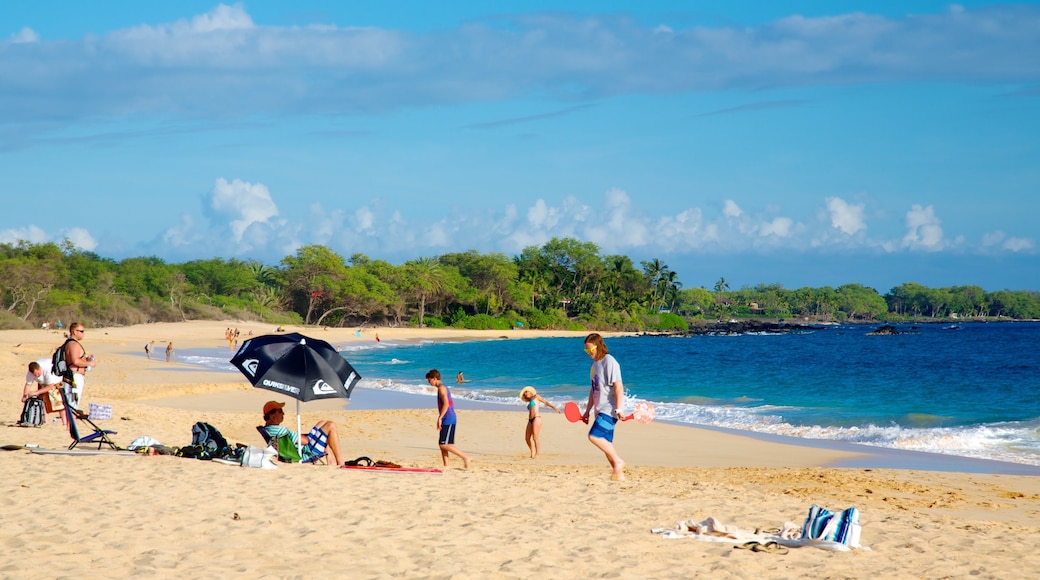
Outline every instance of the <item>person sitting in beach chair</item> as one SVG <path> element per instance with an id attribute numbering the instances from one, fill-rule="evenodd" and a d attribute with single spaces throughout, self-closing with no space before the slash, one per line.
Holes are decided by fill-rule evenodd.
<path id="1" fill-rule="evenodd" d="M 74 449 L 79 443 L 97 444 L 99 451 L 105 444 L 115 451 L 120 449 L 109 436 L 118 433 L 114 431 L 102 429 L 89 418 L 89 414 L 78 409 L 72 404 L 66 388 L 57 388 L 64 405 L 64 411 L 69 431 L 72 441 L 68 449 Z M 80 436 L 76 421 L 77 419 L 83 421 L 92 428 L 93 432 L 84 436 Z"/>
<path id="2" fill-rule="evenodd" d="M 268 401 L 263 408 L 264 425 L 256 427 L 268 444 L 273 444 L 277 451 L 279 460 L 285 462 L 315 463 L 325 458 L 330 451 L 334 462 L 329 462 L 329 465 L 341 466 L 344 460 L 340 449 L 337 425 L 333 421 L 321 420 L 301 439 L 297 433 L 281 426 L 284 416 L 284 402 Z"/>

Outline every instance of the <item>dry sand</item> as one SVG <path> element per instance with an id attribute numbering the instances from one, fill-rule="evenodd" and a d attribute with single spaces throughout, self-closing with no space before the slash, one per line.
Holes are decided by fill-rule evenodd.
<path id="1" fill-rule="evenodd" d="M 441 475 L 366 473 L 308 465 L 281 465 L 275 470 L 257 470 L 168 456 L 65 456 L 0 450 L 1 576 L 7 578 L 86 577 L 450 577 L 475 578 L 568 577 L 864 578 L 1021 577 L 1040 571 L 1040 478 L 1032 476 L 884 469 L 827 467 L 856 457 L 848 451 L 785 444 L 727 433 L 658 423 L 620 427 L 616 446 L 628 462 L 626 482 L 611 482 L 604 458 L 587 442 L 583 426 L 569 424 L 561 415 L 545 414 L 542 458 L 530 460 L 523 439 L 524 413 L 467 409 L 461 406 L 458 445 L 477 459 L 468 471 L 456 461 Z M 262 335 L 271 325 L 224 322 L 190 322 L 88 330 L 83 345 L 100 360 L 88 377 L 85 400 L 113 406 L 113 420 L 100 422 L 122 446 L 145 434 L 171 446 L 190 443 L 190 426 L 199 419 L 214 424 L 232 441 L 259 445 L 260 407 L 272 394 L 252 388 L 235 373 L 213 372 L 163 360 L 166 340 L 181 348 L 227 348 L 223 330 L 229 326 Z M 733 549 L 733 544 L 662 538 L 649 530 L 710 516 L 748 531 L 801 521 L 813 503 L 834 509 L 856 506 L 861 510 L 863 550 L 833 552 L 809 547 L 791 549 L 787 555 Z M 344 410 L 338 401 L 304 404 L 304 425 L 326 417 L 341 424 L 341 442 L 349 457 L 364 455 L 412 466 L 440 467 L 432 397 L 419 409 Z M 0 331 L 0 368 L 9 386 L 0 391 L 0 408 L 5 409 L 1 443 L 64 449 L 70 440 L 61 426 L 16 427 L 26 363 L 48 356 L 63 338 L 55 331 Z M 393 329 L 331 330 L 286 328 L 312 334 L 338 344 L 381 337 L 388 340 L 485 338 L 502 333 Z M 387 397 L 385 393 L 358 389 L 353 399 Z M 153 360 L 144 359 L 143 344 L 155 339 Z M 528 330 L 509 337 L 541 335 Z"/>

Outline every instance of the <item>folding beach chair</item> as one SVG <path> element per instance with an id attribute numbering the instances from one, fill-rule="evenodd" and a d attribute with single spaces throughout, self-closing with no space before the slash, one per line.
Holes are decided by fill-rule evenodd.
<path id="1" fill-rule="evenodd" d="M 68 396 L 64 388 L 58 388 L 65 408 L 65 413 L 72 442 L 68 449 L 72 449 L 81 443 L 97 444 L 99 451 L 104 444 L 115 450 L 121 449 L 109 438 L 109 434 L 118 434 L 114 431 L 102 429 L 90 419 L 88 414 L 74 408 L 68 400 Z M 77 419 L 85 421 L 94 431 L 86 436 L 80 436 L 77 424 Z"/>
<path id="2" fill-rule="evenodd" d="M 324 463 L 326 459 L 327 435 L 323 430 L 314 426 L 308 434 L 308 443 L 304 448 L 310 448 L 311 452 L 309 459 L 302 460 L 296 445 L 290 436 L 272 437 L 261 424 L 257 429 L 267 444 L 275 448 L 279 461 L 286 463 L 310 463 L 315 464 Z"/>

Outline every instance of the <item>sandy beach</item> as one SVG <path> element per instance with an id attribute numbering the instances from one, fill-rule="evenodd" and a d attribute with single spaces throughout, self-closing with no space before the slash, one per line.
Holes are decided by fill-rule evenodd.
<path id="1" fill-rule="evenodd" d="M 878 467 L 862 462 L 870 450 L 803 445 L 662 423 L 620 426 L 615 444 L 627 463 L 627 481 L 612 482 L 604 457 L 586 440 L 586 427 L 569 423 L 560 415 L 543 413 L 542 458 L 531 460 L 522 436 L 526 417 L 519 409 L 488 410 L 460 403 L 457 445 L 476 459 L 468 471 L 456 459 L 439 475 L 359 472 L 320 466 L 280 464 L 276 470 L 258 470 L 169 456 L 44 455 L 22 450 L 0 451 L 2 514 L 0 576 L 7 578 L 86 577 L 406 577 L 515 578 L 536 576 L 666 578 L 690 577 L 845 578 L 1011 578 L 1039 569 L 1040 476 Z M 260 408 L 274 393 L 252 388 L 241 376 L 166 361 L 163 350 L 170 340 L 177 349 L 228 348 L 224 329 L 237 326 L 245 337 L 272 331 L 268 324 L 215 321 L 88 329 L 83 344 L 100 362 L 88 376 L 84 401 L 113 406 L 112 420 L 99 421 L 122 447 L 143 435 L 174 447 L 191 443 L 191 424 L 204 420 L 218 427 L 230 441 L 259 446 Z M 436 442 L 434 399 L 358 388 L 345 408 L 341 400 L 303 404 L 305 429 L 321 418 L 338 422 L 345 453 L 420 467 L 441 467 Z M 792 548 L 785 554 L 734 549 L 737 542 L 663 538 L 650 530 L 711 517 L 748 533 L 801 523 L 813 503 L 835 510 L 856 506 L 861 512 L 863 549 L 839 552 L 807 547 Z M 63 338 L 57 330 L 0 331 L 0 366 L 8 386 L 0 391 L 0 405 L 5 411 L 1 443 L 63 450 L 71 441 L 62 426 L 17 427 L 21 389 L 28 362 L 49 356 Z M 363 340 L 461 340 L 500 336 L 501 332 L 399 329 L 310 329 L 287 327 L 340 345 Z M 508 338 L 566 335 L 525 330 Z M 150 360 L 144 356 L 145 342 L 157 344 Z"/>

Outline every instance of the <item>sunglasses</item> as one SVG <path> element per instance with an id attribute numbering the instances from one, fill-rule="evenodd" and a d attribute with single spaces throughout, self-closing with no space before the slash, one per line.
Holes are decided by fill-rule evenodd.
<path id="1" fill-rule="evenodd" d="M 597 348 L 595 345 L 588 345 L 584 348 L 585 352 L 591 354 L 596 352 Z"/>
<path id="2" fill-rule="evenodd" d="M 85 329 L 81 328 L 80 329 L 76 329 L 72 332 L 85 333 Z"/>

